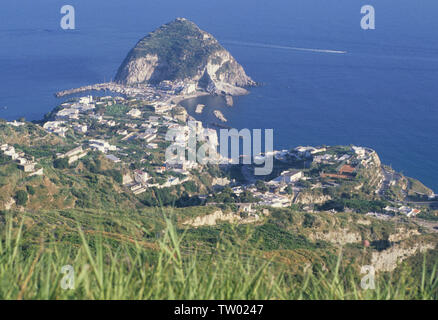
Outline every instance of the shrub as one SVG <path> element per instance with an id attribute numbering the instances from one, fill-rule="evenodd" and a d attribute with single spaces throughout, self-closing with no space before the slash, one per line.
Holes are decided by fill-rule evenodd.
<path id="1" fill-rule="evenodd" d="M 256 185 L 257 190 L 261 192 L 266 192 L 268 191 L 268 187 L 266 186 L 265 182 L 261 180 L 257 180 Z"/>
<path id="2" fill-rule="evenodd" d="M 34 195 L 35 193 L 36 192 L 34 187 L 30 185 L 29 185 L 27 186 L 26 187 L 27 191 L 30 195 Z"/>
<path id="3" fill-rule="evenodd" d="M 312 228 L 316 219 L 313 215 L 306 213 L 304 216 L 303 227 L 306 228 Z"/>
<path id="4" fill-rule="evenodd" d="M 26 191 L 22 190 L 18 190 L 15 196 L 16 204 L 22 206 L 23 206 L 27 203 L 28 199 L 28 195 Z"/>
<path id="5" fill-rule="evenodd" d="M 112 177 L 117 183 L 122 184 L 123 180 L 123 176 L 121 172 L 118 170 L 108 170 L 104 172 L 106 175 Z"/>
<path id="6" fill-rule="evenodd" d="M 61 159 L 56 159 L 54 162 L 54 167 L 58 169 L 65 169 L 69 167 L 68 160 L 69 159 L 63 158 Z"/>

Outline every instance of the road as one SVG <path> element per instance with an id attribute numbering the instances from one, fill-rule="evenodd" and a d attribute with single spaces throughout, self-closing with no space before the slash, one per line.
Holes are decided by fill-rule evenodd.
<path id="1" fill-rule="evenodd" d="M 412 220 L 419 225 L 427 229 L 431 232 L 436 233 L 438 233 L 438 221 L 434 221 L 426 220 L 418 218 L 413 218 Z"/>

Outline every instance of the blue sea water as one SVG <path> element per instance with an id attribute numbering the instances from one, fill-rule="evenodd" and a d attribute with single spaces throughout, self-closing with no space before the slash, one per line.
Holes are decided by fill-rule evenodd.
<path id="1" fill-rule="evenodd" d="M 349 144 L 363 145 L 376 149 L 384 162 L 438 191 L 438 22 L 438 1 L 394 0 L 270 0 L 228 0 L 216 1 L 194 0 L 127 1 L 76 0 L 10 1 L 0 3 L 0 118 L 11 120 L 24 116 L 29 120 L 39 119 L 62 101 L 55 99 L 53 93 L 60 90 L 110 80 L 130 48 L 142 37 L 162 24 L 178 17 L 186 17 L 217 37 L 243 66 L 251 77 L 264 85 L 251 90 L 251 95 L 236 98 L 234 107 L 221 109 L 232 127 L 240 128 L 273 128 L 275 148 L 288 148 L 299 145 L 326 145 Z M 76 30 L 65 31 L 60 28 L 60 7 L 66 3 L 76 8 Z M 367 4 L 374 5 L 376 12 L 376 30 L 363 31 L 360 27 L 360 8 Z M 296 46 L 302 48 L 347 51 L 343 54 L 295 50 Z"/>

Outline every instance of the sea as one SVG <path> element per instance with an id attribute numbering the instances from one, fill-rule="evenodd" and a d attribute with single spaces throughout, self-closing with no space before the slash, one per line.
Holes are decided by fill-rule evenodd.
<path id="1" fill-rule="evenodd" d="M 301 145 L 359 145 L 375 148 L 384 163 L 438 191 L 438 18 L 438 2 L 430 0 L 225 0 L 218 1 L 192 0 L 127 0 L 123 1 L 85 0 L 5 0 L 0 3 L 0 118 L 11 120 L 22 117 L 36 121 L 63 101 L 54 97 L 56 91 L 112 80 L 125 56 L 138 40 L 161 25 L 178 17 L 190 19 L 217 38 L 231 53 L 260 86 L 250 89 L 250 94 L 234 98 L 234 107 L 226 107 L 222 98 L 204 97 L 189 104 L 205 103 L 207 106 L 201 120 L 211 120 L 211 111 L 218 107 L 228 120 L 227 125 L 240 129 L 274 129 L 274 145 L 276 149 L 287 149 Z M 72 5 L 75 10 L 75 30 L 63 30 L 60 25 L 63 5 Z M 361 7 L 371 4 L 375 11 L 375 29 L 365 30 L 361 28 Z"/>

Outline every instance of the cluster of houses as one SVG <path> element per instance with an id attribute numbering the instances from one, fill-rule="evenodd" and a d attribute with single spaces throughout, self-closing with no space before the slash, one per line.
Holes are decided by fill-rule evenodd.
<path id="1" fill-rule="evenodd" d="M 116 151 L 117 149 L 117 147 L 108 143 L 109 142 L 99 139 L 90 139 L 89 142 L 89 146 L 92 150 L 97 151 L 99 151 L 105 154 L 109 152 L 110 151 Z"/>
<path id="2" fill-rule="evenodd" d="M 335 165 L 341 163 L 346 163 L 351 164 L 352 161 L 356 164 L 361 164 L 365 166 L 371 162 L 375 153 L 375 151 L 369 148 L 352 146 L 350 152 L 346 152 L 342 154 L 331 153 L 328 147 L 299 146 L 292 150 L 273 151 L 274 159 L 285 162 L 292 158 L 298 160 L 310 160 L 314 163 L 319 164 Z"/>
<path id="3" fill-rule="evenodd" d="M 89 90 L 103 90 L 108 91 L 115 92 L 121 95 L 132 97 L 142 97 L 142 99 L 153 101 L 154 100 L 161 98 L 161 92 L 155 87 L 148 84 L 138 84 L 134 86 L 126 86 L 118 83 L 112 82 L 105 82 L 107 83 L 98 84 L 91 86 L 85 87 Z M 109 96 L 104 98 L 112 99 L 113 97 Z"/>
<path id="4" fill-rule="evenodd" d="M 273 151 L 272 154 L 276 160 L 286 163 L 292 160 L 308 161 L 319 164 L 337 165 L 336 172 L 325 173 L 324 171 L 320 171 L 320 178 L 325 179 L 312 183 L 311 188 L 315 187 L 324 188 L 339 185 L 334 182 L 337 180 L 351 180 L 356 176 L 357 166 L 361 164 L 365 165 L 371 162 L 373 159 L 374 150 L 366 148 L 352 146 L 350 150 L 343 151 L 335 149 L 335 151 L 327 147 L 300 146 L 292 150 Z M 264 192 L 259 192 L 255 187 L 235 187 L 233 190 L 238 193 L 244 188 L 251 191 L 253 195 L 260 199 L 262 205 L 277 207 L 287 207 L 304 187 L 298 183 L 309 178 L 304 175 L 303 170 L 292 169 L 284 171 L 277 177 L 267 182 L 268 191 Z M 413 211 L 408 213 L 409 215 L 416 214 L 415 208 Z M 286 192 L 287 187 L 292 188 L 290 192 Z"/>
<path id="5" fill-rule="evenodd" d="M 154 187 L 159 189 L 166 188 L 174 186 L 179 185 L 191 179 L 188 177 L 181 179 L 177 177 L 169 176 L 164 184 L 160 184 L 154 183 L 150 183 L 150 177 L 148 173 L 144 171 L 140 170 L 134 170 L 134 178 L 133 180 L 130 173 L 125 173 L 123 176 L 123 184 L 127 187 L 129 187 L 133 194 L 138 195 L 145 192 L 148 188 L 152 188 Z"/>
<path id="6" fill-rule="evenodd" d="M 66 125 L 65 127 L 66 122 L 64 121 L 57 120 L 55 121 L 49 121 L 45 123 L 44 122 L 43 128 L 47 131 L 58 135 L 62 137 L 65 137 L 65 135 L 69 129 Z"/>
<path id="7" fill-rule="evenodd" d="M 18 168 L 25 172 L 30 174 L 30 176 L 39 175 L 43 175 L 43 168 L 37 169 L 35 167 L 37 163 L 34 161 L 33 157 L 26 155 L 24 152 L 16 151 L 15 147 L 7 144 L 3 144 L 0 148 L 4 155 L 9 156 L 12 160 L 16 162 L 18 166 Z"/>
<path id="8" fill-rule="evenodd" d="M 327 164 L 331 165 L 335 164 L 339 162 L 344 162 L 350 160 L 352 156 L 348 154 L 345 154 L 339 157 L 333 154 L 331 154 L 325 153 L 327 154 L 318 155 L 313 157 L 313 162 L 323 164 Z"/>
<path id="9" fill-rule="evenodd" d="M 398 208 L 388 206 L 384 208 L 385 212 L 388 213 L 394 214 L 395 213 L 404 215 L 408 217 L 414 217 L 420 213 L 421 211 L 418 209 L 413 208 L 406 206 L 402 206 Z"/>
<path id="10" fill-rule="evenodd" d="M 54 116 L 54 121 L 48 121 L 42 127 L 47 131 L 58 135 L 64 137 L 69 129 L 73 129 L 75 132 L 83 134 L 88 133 L 88 126 L 80 120 L 80 115 L 87 116 L 91 119 L 95 119 L 99 124 L 108 126 L 109 127 L 113 127 L 118 124 L 112 119 L 104 119 L 102 115 L 96 114 L 94 111 L 97 107 L 106 105 L 107 106 L 120 102 L 124 102 L 126 99 L 122 97 L 114 97 L 108 96 L 95 99 L 91 96 L 85 96 L 74 102 L 68 102 L 61 104 L 61 108 Z M 137 118 L 141 117 L 141 113 L 139 110 L 134 108 L 129 111 L 127 115 L 133 118 Z M 136 99 L 131 99 L 127 101 L 130 103 Z"/>
<path id="11" fill-rule="evenodd" d="M 218 144 L 218 138 L 216 130 L 203 127 L 201 121 L 192 121 L 189 126 L 185 126 L 176 124 L 169 125 L 168 129 L 169 129 L 166 140 L 172 143 L 172 146 L 176 149 L 179 147 L 184 149 L 191 143 L 196 143 L 199 148 L 198 142 L 207 150 L 217 150 Z M 173 170 L 187 175 L 187 170 L 195 169 L 199 167 L 199 163 L 198 162 L 186 159 L 185 152 L 183 156 L 175 154 L 173 159 L 166 159 L 166 170 Z M 197 141 L 188 141 L 193 138 Z"/>
<path id="12" fill-rule="evenodd" d="M 203 127 L 203 123 L 189 117 L 190 124 L 181 125 L 177 119 L 169 114 L 174 106 L 160 96 L 151 96 L 147 105 L 151 105 L 156 115 L 151 116 L 140 123 L 133 121 L 125 123 L 125 128 L 116 130 L 117 134 L 123 136 L 120 140 L 137 139 L 145 142 L 148 149 L 155 149 L 159 146 L 155 142 L 158 138 L 158 129 L 165 126 L 171 134 L 170 142 L 174 145 L 186 148 L 193 133 L 192 129 L 194 123 L 196 135 L 196 142 L 208 143 L 213 150 L 218 148 L 218 138 L 216 130 Z M 365 165 L 372 161 L 374 150 L 361 147 L 352 146 L 350 151 L 343 154 L 333 152 L 327 147 L 300 146 L 292 150 L 273 151 L 272 154 L 276 160 L 286 162 L 291 159 L 309 161 L 320 164 L 338 165 L 337 172 L 321 173 L 321 178 L 328 178 L 323 181 L 331 181 L 331 179 L 352 179 L 356 173 L 356 168 L 359 163 Z M 100 115 L 95 114 L 93 110 L 97 107 L 127 101 L 122 97 L 105 97 L 94 99 L 90 96 L 79 98 L 79 101 L 62 104 L 62 109 L 57 112 L 55 121 L 45 122 L 44 129 L 64 137 L 69 128 L 65 122 L 71 120 L 77 120 L 80 114 L 85 114 L 96 119 L 98 123 L 111 127 L 120 125 L 113 119 L 105 119 Z M 170 176 L 164 184 L 160 185 L 149 183 L 150 178 L 147 172 L 137 170 L 133 172 L 133 179 L 130 173 L 123 175 L 123 184 L 131 189 L 134 194 L 140 194 L 150 187 L 169 187 L 183 183 L 186 179 L 190 179 L 189 170 L 196 169 L 201 165 L 197 162 L 188 160 L 184 158 L 171 161 L 167 160 L 161 168 L 157 168 L 158 172 L 173 171 L 185 175 L 187 178 L 181 179 Z M 288 186 L 292 186 L 295 193 L 301 191 L 296 183 L 306 179 L 302 170 L 292 170 L 284 171 L 276 178 L 268 182 L 269 192 L 258 192 L 256 188 L 251 187 L 254 195 L 261 199 L 262 204 L 275 207 L 285 207 L 291 204 L 291 196 L 283 191 Z M 89 139 L 89 149 L 104 153 L 106 158 L 115 163 L 122 162 L 114 151 L 118 151 L 117 147 L 102 139 Z M 87 154 L 80 146 L 61 156 L 68 158 L 70 163 L 76 161 Z M 190 88 L 184 85 L 180 87 L 176 84 L 162 82 L 158 89 L 167 92 L 174 90 L 190 92 Z M 140 107 L 135 106 L 126 113 L 127 119 L 142 119 L 144 115 Z M 73 122 L 72 129 L 80 133 L 88 133 L 87 125 Z M 137 99 L 131 99 L 126 102 L 132 106 Z M 409 216 L 415 215 L 415 208 L 414 211 L 405 213 Z"/>
<path id="13" fill-rule="evenodd" d="M 93 96 L 87 96 L 85 97 L 81 97 L 78 102 L 69 102 L 61 104 L 63 108 L 56 113 L 55 118 L 57 120 L 79 120 L 79 113 L 85 113 L 94 109 L 95 109 L 95 104 L 93 104 Z"/>
<path id="14" fill-rule="evenodd" d="M 278 208 L 288 207 L 291 205 L 292 201 L 290 196 L 289 195 L 285 195 L 274 193 L 269 192 L 263 193 L 256 191 L 255 190 L 254 195 L 254 196 L 262 200 L 259 203 L 259 205 L 268 206 Z"/>
<path id="15" fill-rule="evenodd" d="M 373 157 L 376 153 L 375 150 L 369 148 L 363 147 L 352 146 L 353 151 L 355 152 L 356 158 L 360 163 L 361 165 L 366 166 L 372 162 L 373 161 Z"/>
<path id="16" fill-rule="evenodd" d="M 195 82 L 179 81 L 174 81 L 164 80 L 158 84 L 157 89 L 158 89 L 173 95 L 176 94 L 190 95 L 195 93 L 197 90 L 197 83 Z"/>
<path id="17" fill-rule="evenodd" d="M 112 119 L 105 119 L 101 116 L 87 111 L 91 111 L 97 106 L 110 105 L 114 103 L 123 102 L 124 98 L 120 97 L 103 97 L 95 100 L 90 96 L 79 98 L 79 102 L 66 103 L 61 106 L 65 107 L 58 112 L 55 121 L 49 121 L 44 124 L 44 129 L 50 132 L 55 133 L 61 136 L 65 136 L 66 132 L 71 128 L 78 132 L 86 133 L 88 128 L 85 124 L 73 123 L 73 128 L 68 120 L 77 120 L 76 116 L 82 113 L 87 113 L 91 118 L 95 118 L 99 123 L 111 127 L 118 126 L 118 123 Z M 186 128 L 177 124 L 179 122 L 166 113 L 172 109 L 172 105 L 159 100 L 158 102 L 152 105 L 154 109 L 159 116 L 150 116 L 147 120 L 140 124 L 129 122 L 125 123 L 126 129 L 119 129 L 116 133 L 123 136 L 122 141 L 130 139 L 138 139 L 146 142 L 146 148 L 155 149 L 159 146 L 154 142 L 158 137 L 158 127 L 162 126 L 172 129 L 180 130 L 175 141 L 183 143 L 187 142 Z M 145 191 L 149 187 L 168 187 L 183 183 L 189 178 L 180 179 L 175 177 L 169 177 L 165 183 L 161 185 L 153 184 L 148 183 L 149 177 L 147 172 L 137 170 L 133 173 L 134 179 L 132 179 L 129 173 L 123 176 L 123 184 L 130 187 L 134 194 L 139 194 Z M 102 139 L 89 139 L 88 143 L 90 150 L 102 152 L 108 160 L 118 164 L 121 160 L 111 152 L 119 150 L 117 147 Z M 172 163 L 165 163 L 162 167 L 161 172 L 168 171 L 172 171 L 188 175 L 188 170 L 197 168 L 198 164 L 192 161 L 185 161 L 176 164 Z M 69 159 L 69 164 L 81 158 L 87 154 L 80 146 L 63 155 L 58 155 L 58 157 L 65 157 Z M 133 119 L 140 119 L 143 115 L 142 111 L 136 108 L 131 108 L 126 115 Z M 217 142 L 216 131 L 213 130 L 204 132 L 209 140 Z M 199 130 L 203 130 L 201 121 L 199 123 Z M 133 99 L 127 100 L 130 104 Z"/>
<path id="18" fill-rule="evenodd" d="M 237 196 L 240 196 L 245 190 L 251 192 L 253 196 L 259 199 L 258 205 L 274 207 L 278 208 L 289 207 L 291 204 L 291 196 L 272 192 L 260 192 L 253 186 L 237 186 L 232 188 L 233 193 Z"/>
<path id="19" fill-rule="evenodd" d="M 216 149 L 219 144 L 218 140 L 217 131 L 213 129 L 209 128 L 204 128 L 202 122 L 194 120 L 190 120 L 190 125 L 186 125 L 172 124 L 168 126 L 169 131 L 168 136 L 172 138 L 167 140 L 174 142 L 174 145 L 186 146 L 192 134 L 197 142 L 206 142 L 210 144 L 212 148 Z"/>
<path id="20" fill-rule="evenodd" d="M 151 103 L 155 114 L 141 121 L 134 121 L 145 117 L 146 110 L 138 106 L 129 109 L 126 115 L 127 122 L 122 129 L 116 131 L 122 141 L 130 139 L 137 139 L 145 142 L 147 148 L 155 149 L 159 146 L 155 143 L 158 138 L 159 127 L 166 127 L 171 134 L 170 142 L 174 145 L 186 148 L 190 142 L 193 125 L 195 129 L 197 143 L 209 144 L 211 149 L 217 149 L 219 144 L 216 130 L 203 127 L 203 123 L 189 117 L 190 122 L 182 125 L 178 119 L 171 116 L 170 112 L 174 106 L 166 101 L 161 97 L 151 95 L 148 99 L 156 101 Z M 350 151 L 335 152 L 329 147 L 300 146 L 292 150 L 273 151 L 272 154 L 277 161 L 284 162 L 291 160 L 303 160 L 317 164 L 336 165 L 336 174 L 334 170 L 329 173 L 322 172 L 319 176 L 325 180 L 318 180 L 319 184 L 336 179 L 346 180 L 354 178 L 358 164 L 366 166 L 372 161 L 376 151 L 368 148 L 352 146 Z M 91 96 L 81 97 L 78 101 L 64 103 L 55 116 L 55 120 L 46 122 L 42 127 L 47 131 L 65 137 L 66 132 L 70 129 L 83 134 L 88 132 L 87 124 L 78 121 L 81 114 L 96 119 L 99 124 L 109 127 L 121 125 L 110 117 L 104 117 L 92 111 L 99 107 L 121 102 L 126 102 L 132 106 L 137 100 L 111 96 L 95 99 Z M 153 187 L 160 188 L 173 187 L 191 179 L 189 170 L 196 169 L 201 165 L 197 162 L 185 159 L 185 153 L 183 158 L 176 161 L 167 161 L 155 169 L 157 173 L 172 172 L 183 174 L 183 178 L 167 175 L 167 179 L 163 184 L 151 183 L 151 178 L 148 172 L 137 170 L 123 173 L 122 184 L 135 195 L 141 194 Z M 286 187 L 291 187 L 295 195 L 301 191 L 299 181 L 310 179 L 305 177 L 303 170 L 290 169 L 284 171 L 277 177 L 266 183 L 268 191 L 260 193 L 254 185 L 248 186 L 238 186 L 231 189 L 238 196 L 245 190 L 250 191 L 255 197 L 260 199 L 259 205 L 281 208 L 291 206 L 293 196 L 284 191 Z M 115 163 L 121 163 L 117 147 L 102 139 L 88 139 L 88 149 L 79 146 L 63 154 L 58 154 L 57 158 L 66 158 L 70 164 L 86 156 L 89 150 L 98 151 L 104 154 L 107 159 Z M 17 162 L 21 170 L 33 174 L 43 174 L 43 169 L 35 170 L 36 163 L 21 152 L 16 152 L 14 147 L 6 144 L 1 146 L 1 150 L 13 160 Z M 420 213 L 420 210 L 404 206 L 397 208 L 389 206 L 385 208 L 385 213 L 395 213 L 413 217 Z M 195 87 L 162 82 L 160 89 L 168 92 L 177 91 L 189 94 Z M 250 204 L 248 208 L 242 205 L 242 212 L 253 212 Z M 25 123 L 15 122 L 10 125 L 19 126 Z M 221 185 L 229 185 L 229 181 Z"/>
<path id="21" fill-rule="evenodd" d="M 278 151 L 274 151 L 274 156 L 278 161 L 286 162 L 291 159 L 304 160 L 317 165 L 324 165 L 337 166 L 336 172 L 331 171 L 327 172 L 322 171 L 319 176 L 324 179 L 325 183 L 329 185 L 336 185 L 335 180 L 351 180 L 356 176 L 357 168 L 360 165 L 366 167 L 373 163 L 374 159 L 375 151 L 369 148 L 352 146 L 350 150 L 337 150 L 334 152 L 328 147 L 313 147 L 309 146 L 305 147 L 301 146 L 290 151 L 286 150 Z M 277 178 L 275 181 L 279 183 L 287 181 L 287 176 Z M 300 180 L 302 177 L 298 177 Z"/>

